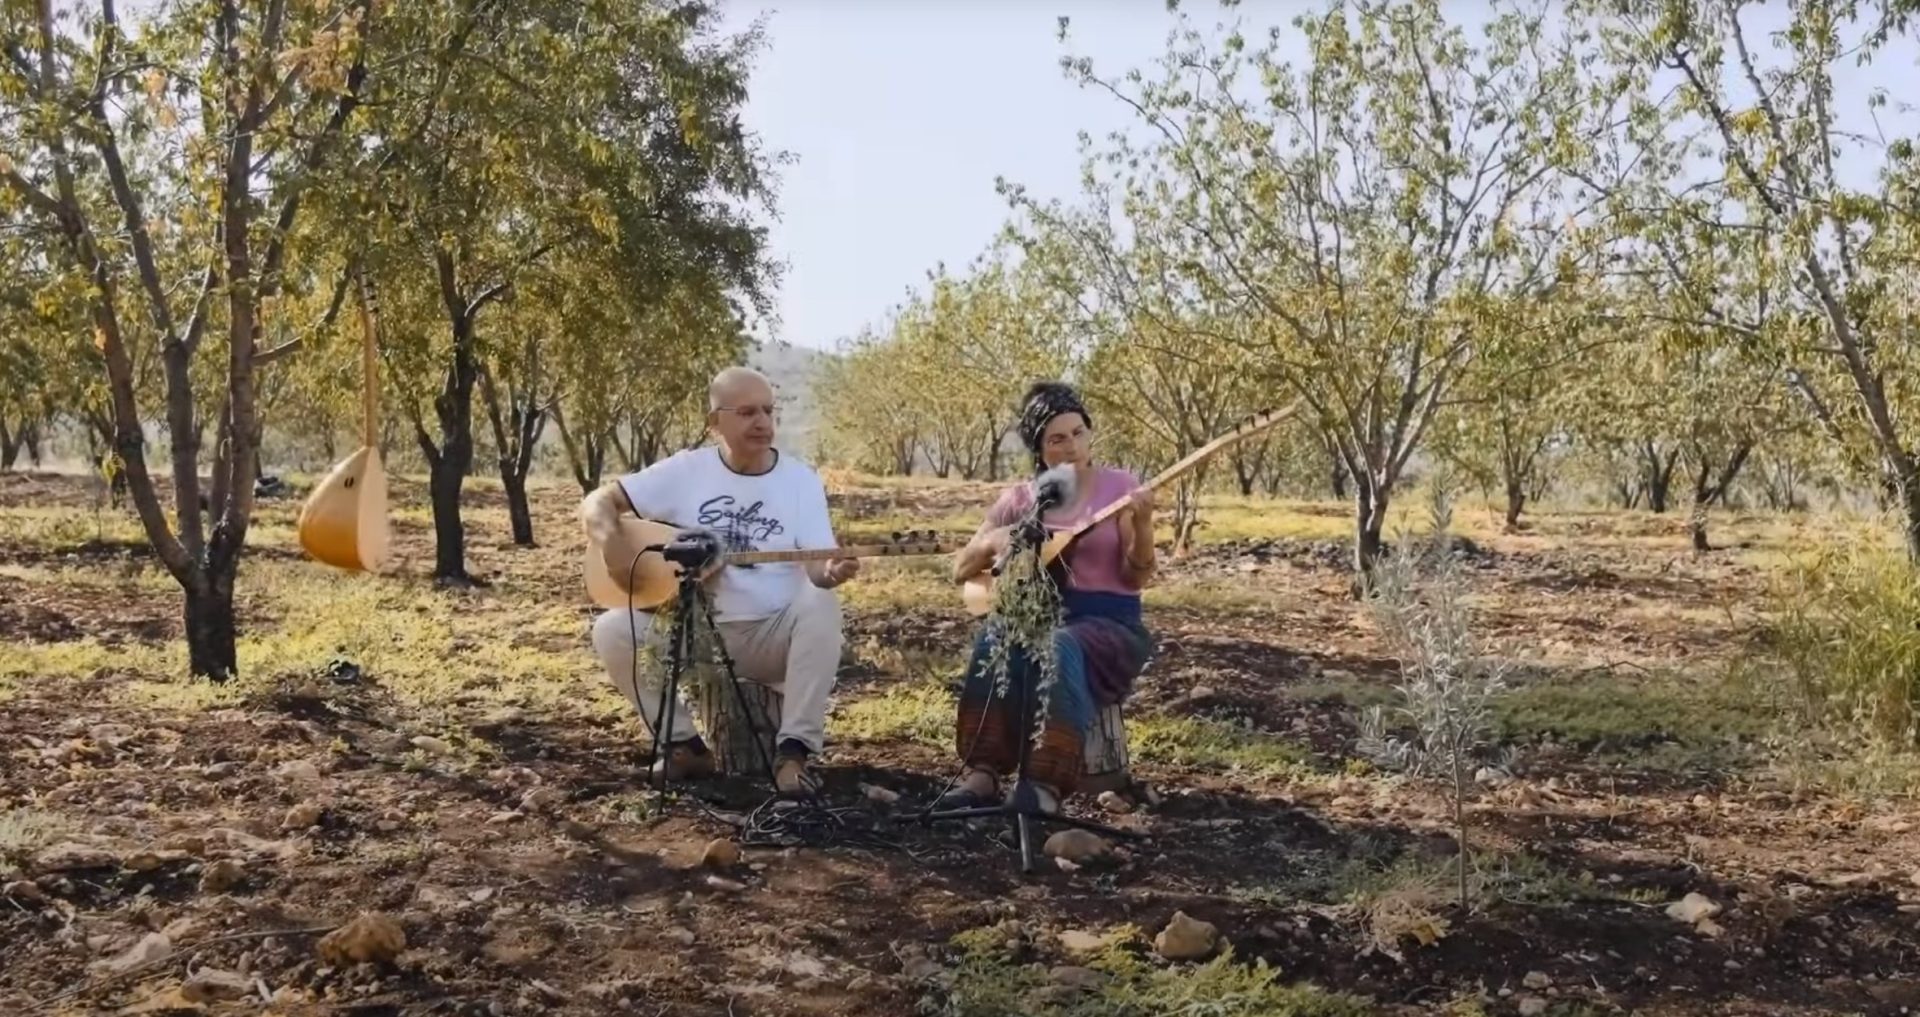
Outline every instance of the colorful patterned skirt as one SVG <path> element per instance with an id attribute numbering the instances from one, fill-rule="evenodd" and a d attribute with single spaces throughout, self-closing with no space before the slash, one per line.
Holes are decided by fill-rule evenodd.
<path id="1" fill-rule="evenodd" d="M 1064 590 L 1062 622 L 1053 632 L 1058 674 L 1048 689 L 1044 728 L 1030 751 L 1029 772 L 1033 779 L 1056 788 L 1063 797 L 1075 791 L 1084 767 L 1084 740 L 1100 708 L 1123 701 L 1153 653 L 1153 640 L 1141 621 L 1141 601 L 1137 596 Z M 956 732 L 958 752 L 968 764 L 1007 774 L 1017 769 L 1021 736 L 1032 724 L 1020 716 L 1021 704 L 1027 702 L 1027 683 L 1040 681 L 1039 669 L 1018 647 L 1009 653 L 1006 697 L 997 697 L 988 667 L 998 623 L 991 619 L 975 638 L 960 697 Z"/>

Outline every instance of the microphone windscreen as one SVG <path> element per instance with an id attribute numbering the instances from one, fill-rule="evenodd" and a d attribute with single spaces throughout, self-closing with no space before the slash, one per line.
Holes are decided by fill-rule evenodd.
<path id="1" fill-rule="evenodd" d="M 1035 503 L 1044 508 L 1072 503 L 1076 495 L 1077 474 L 1071 463 L 1054 467 L 1041 473 L 1034 481 Z"/>

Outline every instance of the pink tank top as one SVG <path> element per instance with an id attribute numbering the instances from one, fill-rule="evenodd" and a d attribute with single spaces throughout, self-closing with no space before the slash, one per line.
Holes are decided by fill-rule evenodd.
<path id="1" fill-rule="evenodd" d="M 1080 591 L 1138 595 L 1140 587 L 1126 580 L 1119 522 L 1116 515 L 1081 535 L 1062 556 L 1067 572 L 1066 585 Z M 1091 494 L 1071 516 L 1057 509 L 1047 513 L 1042 521 L 1050 531 L 1069 530 L 1106 506 L 1129 497 L 1140 485 L 1136 477 L 1126 470 L 1102 467 L 1094 471 Z M 1030 481 L 1007 488 L 986 515 L 990 526 L 998 527 L 1014 522 L 1032 506 L 1033 493 Z"/>

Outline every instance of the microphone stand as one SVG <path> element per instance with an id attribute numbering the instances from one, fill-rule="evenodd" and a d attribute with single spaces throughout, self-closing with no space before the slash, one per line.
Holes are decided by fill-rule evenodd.
<path id="1" fill-rule="evenodd" d="M 754 723 L 733 662 L 700 587 L 700 573 L 720 552 L 710 541 L 682 538 L 669 543 L 647 545 L 628 568 L 629 613 L 632 609 L 632 572 L 642 554 L 657 553 L 682 567 L 677 578 L 676 605 L 668 652 L 667 677 L 660 687 L 654 732 L 654 757 L 661 762 L 656 783 L 656 816 L 665 812 L 670 752 L 668 740 L 679 704 L 679 691 L 695 647 L 696 612 L 703 616 L 722 673 L 718 678 L 731 684 L 743 721 L 757 750 L 769 785 L 774 782 L 774 768 L 762 733 Z M 640 654 L 637 629 L 634 634 L 636 685 Z"/>
<path id="2" fill-rule="evenodd" d="M 949 820 L 968 820 L 989 816 L 1006 816 L 1012 821 L 1019 842 L 1022 873 L 1032 874 L 1034 867 L 1030 822 L 1052 822 L 1117 838 L 1141 840 L 1145 835 L 1064 814 L 1065 801 L 1058 802 L 1062 812 L 1048 812 L 1041 807 L 1039 794 L 1030 776 L 1032 726 L 1035 715 L 1035 683 L 1030 668 L 1026 668 L 1020 681 L 1020 740 L 1014 789 L 1001 804 L 940 810 L 929 809 L 918 817 L 923 824 Z M 1059 499 L 1048 499 L 1044 488 L 1029 513 L 1009 531 L 1008 551 L 990 569 L 997 579 L 1007 563 L 1021 550 L 1031 549 L 1037 551 L 1047 540 L 1047 531 L 1040 516 Z"/>

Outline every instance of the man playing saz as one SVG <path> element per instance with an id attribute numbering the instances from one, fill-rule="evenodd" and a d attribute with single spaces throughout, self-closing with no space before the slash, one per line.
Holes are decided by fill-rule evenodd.
<path id="1" fill-rule="evenodd" d="M 751 369 L 735 366 L 719 373 L 710 384 L 707 422 L 715 443 L 681 452 L 600 488 L 584 499 L 581 515 L 591 541 L 602 548 L 610 573 L 619 577 L 641 550 L 619 525 L 628 514 L 716 536 L 723 552 L 835 549 L 823 482 L 810 466 L 775 446 L 775 394 L 766 377 Z M 843 641 L 841 609 L 834 589 L 860 572 L 858 558 L 716 566 L 708 575 L 713 613 L 722 641 L 740 673 L 783 693 L 782 721 L 776 741 L 775 785 L 782 794 L 799 794 L 817 789 L 807 761 L 823 748 L 825 714 L 839 665 Z M 672 780 L 711 776 L 716 770 L 715 758 L 695 728 L 684 699 L 673 705 L 671 728 L 660 741 L 661 670 L 634 664 L 639 642 L 652 644 L 656 660 L 665 660 L 666 632 L 656 632 L 651 612 L 621 609 L 605 612 L 593 626 L 592 643 L 613 684 L 632 702 L 660 745 L 654 766 Z"/>

